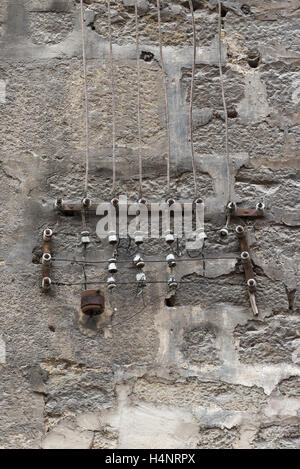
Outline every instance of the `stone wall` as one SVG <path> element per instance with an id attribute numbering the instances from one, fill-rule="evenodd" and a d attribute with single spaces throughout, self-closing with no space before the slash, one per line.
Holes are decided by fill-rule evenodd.
<path id="1" fill-rule="evenodd" d="M 42 232 L 48 226 L 54 230 L 53 253 L 57 258 L 81 257 L 80 217 L 67 217 L 54 212 L 52 204 L 57 196 L 78 201 L 83 193 L 85 140 L 80 12 L 79 0 L 2 0 L 0 7 L 0 144 L 1 213 L 0 218 L 0 369 L 1 377 L 0 448 L 300 448 L 300 294 L 299 279 L 300 257 L 300 176 L 299 143 L 300 139 L 299 0 L 222 1 L 225 88 L 229 118 L 229 142 L 233 165 L 233 198 L 240 206 L 253 207 L 262 200 L 268 209 L 264 218 L 233 220 L 227 241 L 221 241 L 218 231 L 224 224 L 224 201 L 226 190 L 226 171 L 224 147 L 224 119 L 218 70 L 217 1 L 194 0 L 198 51 L 195 82 L 194 131 L 198 183 L 206 208 L 204 256 L 238 256 L 240 251 L 234 228 L 239 222 L 246 226 L 258 285 L 257 298 L 259 317 L 253 318 L 241 263 L 233 259 L 179 264 L 176 275 L 184 281 L 171 305 L 164 284 L 149 285 L 145 292 L 145 309 L 134 285 L 119 289 L 108 304 L 108 323 L 103 326 L 80 315 L 80 286 L 54 286 L 47 296 L 41 292 L 41 260 Z M 179 198 L 193 198 L 189 130 L 189 102 L 192 56 L 192 32 L 188 1 L 162 0 L 162 25 L 170 111 L 172 196 Z M 145 198 L 159 200 L 166 196 L 166 164 L 167 148 L 163 80 L 159 57 L 156 0 L 139 0 L 142 132 Z M 107 18 L 104 0 L 85 0 L 90 114 L 90 197 L 111 200 L 111 98 Z M 116 119 L 118 192 L 136 201 L 138 191 L 137 94 L 134 0 L 111 0 L 117 99 Z M 82 281 L 82 268 L 77 264 L 58 262 L 53 265 L 53 280 L 77 283 Z M 95 235 L 96 217 L 90 216 L 87 222 L 93 238 L 87 253 L 89 260 L 109 259 L 111 249 Z M 165 257 L 163 241 L 144 245 L 145 257 Z M 147 264 L 148 276 L 163 281 L 168 277 L 164 265 Z M 105 265 L 87 267 L 88 278 L 106 279 Z M 135 269 L 124 262 L 118 276 L 134 280 Z M 120 258 L 131 258 L 126 242 L 120 243 Z"/>

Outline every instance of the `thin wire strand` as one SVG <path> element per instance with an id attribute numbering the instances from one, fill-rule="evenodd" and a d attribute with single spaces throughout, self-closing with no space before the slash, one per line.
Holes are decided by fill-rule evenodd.
<path id="1" fill-rule="evenodd" d="M 85 106 L 85 125 L 86 133 L 85 166 L 86 166 L 85 170 L 84 193 L 84 197 L 87 197 L 88 189 L 89 167 L 89 107 L 88 102 L 87 79 L 87 67 L 86 52 L 85 29 L 84 27 L 85 21 L 84 17 L 83 0 L 80 1 L 81 13 L 81 20 L 82 42 L 82 54 L 83 62 L 84 84 Z"/>
<path id="2" fill-rule="evenodd" d="M 190 10 L 192 19 L 193 37 L 193 50 L 192 73 L 191 81 L 190 100 L 189 118 L 190 132 L 190 140 L 192 160 L 192 164 L 194 184 L 194 192 L 196 198 L 198 195 L 198 191 L 196 174 L 195 155 L 193 136 L 193 109 L 194 89 L 195 77 L 196 55 L 196 33 L 194 13 L 193 3 L 192 0 L 189 0 Z"/>
<path id="3" fill-rule="evenodd" d="M 138 132 L 138 147 L 139 169 L 139 192 L 140 198 L 142 195 L 142 185 L 143 181 L 142 164 L 142 157 L 141 126 L 141 78 L 140 65 L 139 42 L 139 28 L 138 13 L 138 9 L 137 0 L 135 0 L 135 15 L 136 37 L 136 52 L 137 74 L 137 110 Z"/>
<path id="4" fill-rule="evenodd" d="M 161 66 L 163 74 L 164 87 L 166 116 L 166 127 L 168 143 L 168 147 L 167 170 L 167 187 L 168 195 L 170 195 L 170 154 L 171 144 L 170 137 L 169 114 L 168 92 L 167 87 L 167 80 L 164 62 L 163 56 L 162 39 L 161 25 L 160 0 L 157 0 L 158 20 L 159 40 L 160 58 Z"/>
<path id="5" fill-rule="evenodd" d="M 115 196 L 116 194 L 116 136 L 116 113 L 115 90 L 115 82 L 114 67 L 113 58 L 112 37 L 112 33 L 111 10 L 111 4 L 110 0 L 107 0 L 108 23 L 109 37 L 109 44 L 110 66 L 111 81 L 112 103 L 112 152 L 113 170 L 113 174 L 112 191 Z"/>
<path id="6" fill-rule="evenodd" d="M 50 284 L 57 286 L 72 286 L 93 285 L 105 285 L 108 283 L 105 281 L 98 281 L 94 280 L 96 281 L 87 281 L 86 283 L 80 282 L 76 283 L 68 282 L 56 282 L 54 281 Z M 136 280 L 131 282 L 116 282 L 116 285 L 135 285 L 137 284 Z M 198 282 L 194 281 L 178 281 L 178 285 L 185 284 L 199 284 L 200 278 Z M 147 284 L 168 284 L 168 281 L 153 281 L 147 280 Z"/>
<path id="7" fill-rule="evenodd" d="M 229 257 L 224 256 L 224 257 L 205 257 L 198 258 L 200 257 L 182 258 L 178 258 L 177 257 L 176 262 L 186 262 L 197 261 L 224 260 L 239 260 L 239 256 L 227 256 Z M 51 261 L 54 262 L 66 262 L 82 264 L 84 261 L 76 259 L 60 259 L 52 258 Z M 149 263 L 166 263 L 166 260 L 154 259 L 146 260 L 144 259 L 146 264 Z M 108 260 L 103 260 L 105 261 L 88 261 L 84 262 L 88 265 L 89 264 L 93 265 L 94 264 L 108 264 Z M 118 260 L 119 265 L 120 264 L 122 263 L 127 264 L 132 264 L 132 260 Z"/>
<path id="8" fill-rule="evenodd" d="M 222 67 L 222 25 L 221 23 L 222 19 L 222 15 L 221 0 L 218 0 L 219 9 L 218 28 L 219 47 L 218 48 L 219 66 L 220 80 L 222 96 L 224 112 L 225 126 L 225 145 L 226 153 L 227 175 L 227 202 L 229 203 L 231 200 L 231 180 L 230 159 L 228 137 L 228 118 L 226 101 L 224 87 L 224 81 Z"/>

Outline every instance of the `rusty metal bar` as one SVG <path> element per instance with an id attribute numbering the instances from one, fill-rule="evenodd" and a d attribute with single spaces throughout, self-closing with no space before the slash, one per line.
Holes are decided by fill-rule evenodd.
<path id="1" fill-rule="evenodd" d="M 52 260 L 51 253 L 51 240 L 53 233 L 51 229 L 48 228 L 44 230 L 43 235 L 43 244 L 42 267 L 42 291 L 45 292 L 49 291 L 51 287 L 51 258 Z"/>
<path id="2" fill-rule="evenodd" d="M 256 289 L 256 282 L 253 276 L 255 276 L 251 259 L 249 252 L 249 248 L 247 239 L 244 227 L 240 225 L 236 227 L 236 233 L 238 237 L 240 245 L 241 253 L 241 258 L 244 268 L 245 276 L 247 284 L 249 297 L 250 302 L 253 313 L 256 317 L 258 314 L 258 309 L 256 303 L 255 293 Z"/>

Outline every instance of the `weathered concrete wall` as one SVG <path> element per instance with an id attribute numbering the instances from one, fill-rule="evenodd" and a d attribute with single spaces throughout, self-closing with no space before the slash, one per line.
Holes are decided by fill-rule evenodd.
<path id="1" fill-rule="evenodd" d="M 135 298 L 135 288 L 118 290 L 108 313 L 117 308 L 110 320 L 114 326 L 110 331 L 84 319 L 79 315 L 80 287 L 54 287 L 49 295 L 41 294 L 41 233 L 47 225 L 54 229 L 53 251 L 57 257 L 80 257 L 80 219 L 54 214 L 51 203 L 58 195 L 71 199 L 82 197 L 84 170 L 84 115 L 79 2 L 72 0 L 0 0 L 0 117 L 1 164 L 0 271 L 1 293 L 0 316 L 0 447 L 10 448 L 300 448 L 300 250 L 300 164 L 298 147 L 300 138 L 299 1 L 223 1 L 225 91 L 229 107 L 229 140 L 234 165 L 233 194 L 239 204 L 253 207 L 262 199 L 268 207 L 266 218 L 246 222 L 258 284 L 257 300 L 260 316 L 254 319 L 250 308 L 241 265 L 234 260 L 212 262 L 179 264 L 178 276 L 197 283 L 180 287 L 173 308 L 165 305 L 165 286 L 149 285 L 144 298 L 148 307 L 132 318 L 142 308 L 142 300 Z M 226 177 L 224 146 L 224 119 L 218 75 L 217 26 L 216 1 L 194 1 L 198 44 L 195 99 L 195 143 L 199 185 L 207 210 L 205 255 L 239 254 L 233 223 L 228 241 L 221 243 L 217 231 L 223 226 Z M 162 1 L 163 34 L 170 106 L 172 196 L 187 198 L 193 196 L 190 150 L 188 139 L 188 114 L 191 67 L 191 19 L 186 1 Z M 85 0 L 87 26 L 88 75 L 91 161 L 90 197 L 111 199 L 111 101 L 105 0 Z M 142 131 L 146 197 L 157 200 L 165 196 L 167 140 L 165 131 L 163 85 L 159 56 L 155 0 L 139 1 L 142 83 Z M 112 0 L 114 51 L 116 62 L 118 191 L 136 200 L 138 189 L 136 98 L 135 28 L 133 0 Z M 82 268 L 77 265 L 56 262 L 53 274 L 55 280 L 82 282 Z M 88 259 L 107 259 L 111 250 L 95 236 L 96 218 L 87 220 L 94 239 L 88 250 Z M 162 255 L 163 243 L 145 245 L 145 257 Z M 106 279 L 104 268 L 87 267 L 88 278 Z M 166 279 L 167 271 L 152 265 L 146 269 L 159 280 Z M 261 57 L 255 69 L 249 65 L 248 54 L 255 48 Z M 134 280 L 134 269 L 122 266 L 120 274 Z M 119 256 L 127 258 L 126 243 L 122 243 Z"/>

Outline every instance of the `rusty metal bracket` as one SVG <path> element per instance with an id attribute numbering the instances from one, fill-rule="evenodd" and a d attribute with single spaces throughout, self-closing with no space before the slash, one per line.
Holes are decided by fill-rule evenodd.
<path id="1" fill-rule="evenodd" d="M 43 235 L 43 244 L 42 267 L 42 290 L 44 293 L 50 290 L 51 286 L 51 258 L 52 260 L 51 253 L 51 241 L 53 233 L 51 229 L 49 228 L 48 228 L 44 230 Z"/>
<path id="2" fill-rule="evenodd" d="M 245 231 L 243 226 L 240 225 L 236 227 L 236 233 L 238 237 L 240 245 L 241 253 L 241 258 L 244 268 L 245 276 L 247 284 L 250 302 L 253 313 L 256 317 L 258 314 L 258 309 L 256 303 L 255 293 L 256 289 L 256 282 L 253 267 L 250 256 L 248 243 Z"/>
<path id="3" fill-rule="evenodd" d="M 258 202 L 255 209 L 249 208 L 237 207 L 236 203 L 234 202 L 230 202 L 227 207 L 229 212 L 231 216 L 236 217 L 251 217 L 251 218 L 264 216 L 265 212 L 265 206 L 263 202 Z"/>

